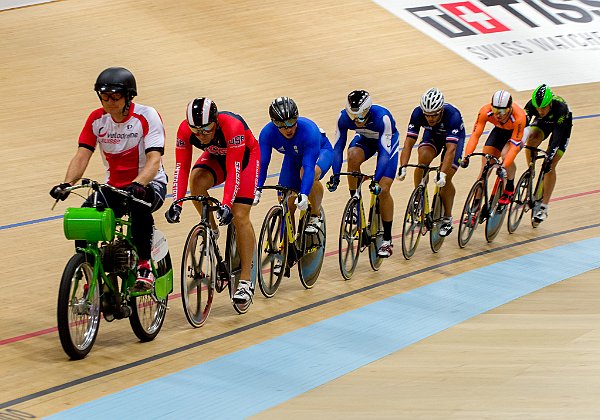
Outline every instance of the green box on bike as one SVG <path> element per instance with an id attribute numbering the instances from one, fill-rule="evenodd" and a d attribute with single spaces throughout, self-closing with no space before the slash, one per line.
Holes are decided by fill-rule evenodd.
<path id="1" fill-rule="evenodd" d="M 95 208 L 69 208 L 65 211 L 63 224 L 65 237 L 70 240 L 86 240 L 91 242 L 106 241 L 111 241 L 114 237 L 116 224 L 114 212 L 108 208 L 101 211 Z"/>

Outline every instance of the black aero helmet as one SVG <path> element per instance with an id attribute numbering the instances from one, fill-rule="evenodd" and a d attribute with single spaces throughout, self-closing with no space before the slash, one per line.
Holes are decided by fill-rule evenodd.
<path id="1" fill-rule="evenodd" d="M 209 124 L 217 121 L 218 111 L 216 104 L 211 99 L 203 97 L 192 99 L 192 101 L 188 103 L 186 115 L 187 124 L 191 127 L 203 127 Z"/>
<path id="2" fill-rule="evenodd" d="M 364 121 L 372 105 L 372 100 L 368 92 L 364 90 L 355 90 L 350 93 L 347 98 L 346 110 L 351 119 L 355 120 Z"/>
<path id="3" fill-rule="evenodd" d="M 273 100 L 269 108 L 269 115 L 272 121 L 276 121 L 281 122 L 292 119 L 297 118 L 299 114 L 297 106 L 295 102 L 291 98 L 287 97 L 279 97 Z"/>
<path id="4" fill-rule="evenodd" d="M 110 67 L 101 72 L 97 78 L 94 89 L 98 94 L 102 93 L 117 92 L 123 94 L 127 101 L 129 101 L 137 95 L 137 88 L 136 81 L 132 73 L 127 69 L 120 67 Z"/>

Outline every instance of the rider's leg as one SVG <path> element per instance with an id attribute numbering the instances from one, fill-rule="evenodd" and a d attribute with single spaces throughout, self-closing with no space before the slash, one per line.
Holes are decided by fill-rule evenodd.
<path id="1" fill-rule="evenodd" d="M 418 164 L 429 166 L 438 153 L 433 144 L 427 143 L 422 143 L 418 149 Z M 416 188 L 421 181 L 423 175 L 423 170 L 419 168 L 415 168 L 414 175 L 414 185 Z"/>
<path id="2" fill-rule="evenodd" d="M 359 171 L 362 164 L 366 159 L 364 150 L 360 147 L 350 147 L 347 154 L 348 160 L 347 164 L 348 172 Z M 348 186 L 352 196 L 353 192 L 357 190 L 357 179 L 354 177 L 348 176 Z"/>
<path id="3" fill-rule="evenodd" d="M 539 128 L 530 126 L 531 127 L 526 127 L 524 132 L 523 139 L 523 143 L 527 146 L 534 147 L 538 147 L 544 139 L 544 135 L 543 131 Z M 532 153 L 529 149 L 525 149 L 525 155 L 528 166 L 531 163 Z"/>
<path id="4" fill-rule="evenodd" d="M 557 173 L 556 169 L 558 164 L 562 157 L 561 151 L 558 151 L 554 157 L 551 163 L 551 170 L 544 175 L 544 184 L 542 204 L 547 208 L 555 186 L 557 177 Z"/>
<path id="5" fill-rule="evenodd" d="M 216 175 L 213 170 L 205 167 L 196 167 L 191 171 L 190 178 L 190 189 L 191 195 L 209 196 L 208 190 L 216 184 Z M 214 216 L 211 212 L 209 216 L 212 229 L 214 230 L 218 230 Z M 203 204 L 196 201 L 192 201 L 199 215 L 201 215 Z"/>
<path id="6" fill-rule="evenodd" d="M 251 279 L 251 268 L 254 250 L 255 250 L 255 233 L 249 215 L 252 206 L 248 204 L 236 203 L 233 204 L 232 212 L 234 216 L 233 220 L 236 230 L 236 239 L 237 249 L 239 250 L 241 266 L 240 279 Z"/>
<path id="7" fill-rule="evenodd" d="M 311 206 L 311 215 L 316 216 L 320 216 L 320 209 L 324 192 L 324 188 L 320 181 L 321 176 L 322 174 L 321 169 L 317 164 L 315 167 L 315 173 L 313 185 L 310 193 L 308 197 L 309 202 Z M 300 177 L 303 178 L 304 174 L 303 168 L 301 168 L 300 173 Z"/>

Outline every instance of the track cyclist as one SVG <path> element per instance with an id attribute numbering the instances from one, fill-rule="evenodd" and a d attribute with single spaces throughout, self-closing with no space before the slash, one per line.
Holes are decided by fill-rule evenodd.
<path id="1" fill-rule="evenodd" d="M 392 229 L 394 204 L 390 191 L 398 166 L 398 160 L 399 136 L 394 119 L 388 109 L 373 103 L 370 94 L 363 90 L 354 90 L 348 95 L 345 109 L 342 110 L 338 119 L 335 136 L 334 157 L 332 168 L 333 173 L 326 187 L 331 191 L 335 191 L 339 185 L 340 179 L 339 173 L 341 169 L 343 158 L 343 151 L 346 145 L 348 130 L 353 130 L 356 134 L 349 146 L 347 154 L 348 162 L 348 172 L 359 171 L 362 163 L 378 152 L 374 183 L 370 189 L 379 193 L 383 231 L 383 241 L 377 252 L 379 256 L 385 258 L 391 256 L 393 251 L 392 236 Z M 357 187 L 356 177 L 348 177 L 350 195 L 353 196 Z"/>
<path id="2" fill-rule="evenodd" d="M 153 289 L 154 279 L 150 265 L 151 250 L 154 222 L 152 214 L 163 204 L 166 193 L 167 178 L 162 165 L 161 157 L 164 153 L 165 133 L 161 118 L 154 108 L 132 102 L 137 93 L 136 80 L 130 71 L 121 67 L 110 67 L 101 72 L 96 81 L 94 87 L 102 106 L 90 114 L 79 137 L 79 146 L 68 167 L 64 182 L 51 188 L 50 194 L 53 198 L 63 200 L 70 194 L 65 188 L 72 185 L 82 177 L 96 148 L 100 149 L 107 173 L 107 183 L 112 186 L 126 190 L 139 199 L 151 203 L 150 207 L 134 202 L 130 203 L 132 239 L 138 253 L 137 276 L 134 289 L 140 291 Z M 98 201 L 111 208 L 119 218 L 127 212 L 121 196 L 108 189 L 102 189 L 98 195 Z M 84 206 L 92 204 L 93 194 L 87 200 Z M 75 246 L 85 246 L 77 241 Z"/>
<path id="3" fill-rule="evenodd" d="M 302 211 L 307 209 L 309 202 L 311 206 L 311 216 L 304 232 L 313 234 L 317 233 L 321 226 L 320 211 L 324 190 L 320 181 L 328 171 L 333 161 L 333 149 L 330 142 L 323 131 L 312 121 L 305 117 L 299 117 L 298 108 L 294 100 L 288 97 L 280 97 L 273 100 L 269 107 L 269 114 L 271 121 L 265 125 L 259 136 L 259 140 L 261 159 L 257 190 L 255 194 L 254 205 L 258 204 L 261 197 L 261 190 L 265 182 L 273 148 L 284 155 L 278 183 L 282 186 L 298 190 L 299 194 L 293 204 Z"/>
<path id="4" fill-rule="evenodd" d="M 256 239 L 249 215 L 254 198 L 260 163 L 260 152 L 258 143 L 242 116 L 226 111 L 219 112 L 215 103 L 210 98 L 200 97 L 192 100 L 187 106 L 186 117 L 180 124 L 177 135 L 176 152 L 176 165 L 173 183 L 173 196 L 175 200 L 185 196 L 189 179 L 191 195 L 209 196 L 208 189 L 225 182 L 222 203 L 217 213 L 220 225 L 228 225 L 233 221 L 237 234 L 236 239 L 241 261 L 241 270 L 239 286 L 233 296 L 234 303 L 244 304 L 252 299 L 254 291 L 250 280 L 253 255 L 256 245 Z M 182 206 L 174 205 L 164 214 L 169 223 L 179 223 Z M 204 151 L 191 168 L 194 147 Z M 200 204 L 196 210 L 201 214 Z"/>
<path id="5" fill-rule="evenodd" d="M 455 195 L 455 188 L 452 179 L 458 168 L 464 146 L 465 132 L 463 119 L 459 110 L 451 104 L 445 102 L 443 93 L 438 89 L 434 87 L 426 91 L 421 97 L 420 106 L 414 108 L 411 116 L 403 149 L 401 153 L 398 179 L 402 181 L 406 176 L 406 166 L 409 161 L 412 149 L 418 138 L 420 130 L 424 129 L 422 140 L 418 148 L 418 164 L 429 166 L 433 159 L 441 153 L 442 157 L 441 168 L 439 175 L 435 182 L 440 188 L 440 194 L 444 207 L 444 216 L 440 228 L 439 236 L 447 236 L 452 230 L 452 208 Z M 423 173 L 422 169 L 416 169 L 414 175 L 414 183 L 415 187 L 420 183 Z"/>
<path id="6" fill-rule="evenodd" d="M 538 147 L 544 139 L 550 137 L 546 158 L 541 168 L 545 172 L 542 203 L 538 209 L 534 209 L 533 217 L 538 224 L 547 218 L 549 202 L 557 179 L 556 168 L 568 145 L 572 127 L 572 114 L 563 98 L 554 95 L 548 85 L 542 84 L 533 91 L 532 97 L 525 106 L 525 110 L 528 120 L 528 125 L 525 130 L 524 139 L 527 146 Z M 525 152 L 528 163 L 531 159 L 531 152 L 527 148 Z"/>
<path id="7" fill-rule="evenodd" d="M 469 155 L 474 152 L 487 122 L 491 122 L 495 126 L 488 136 L 482 152 L 499 158 L 502 156 L 502 166 L 498 170 L 498 177 L 507 178 L 503 194 L 498 201 L 498 205 L 505 206 L 509 204 L 514 194 L 514 179 L 516 171 L 514 160 L 522 147 L 522 140 L 526 122 L 526 116 L 524 110 L 514 102 L 510 93 L 504 90 L 494 92 L 490 103 L 483 106 L 480 110 L 469 141 L 466 147 L 465 156 L 461 161 L 461 166 L 465 168 L 469 165 Z M 486 159 L 482 158 L 481 175 Z"/>

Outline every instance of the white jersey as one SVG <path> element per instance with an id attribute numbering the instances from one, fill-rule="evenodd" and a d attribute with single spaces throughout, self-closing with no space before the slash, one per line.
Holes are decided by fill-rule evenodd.
<path id="1" fill-rule="evenodd" d="M 87 148 L 94 151 L 97 145 L 102 153 L 103 161 L 107 171 L 107 183 L 116 187 L 122 187 L 131 183 L 138 175 L 146 163 L 146 153 L 150 151 L 158 151 L 163 155 L 165 142 L 165 132 L 163 123 L 157 111 L 153 107 L 131 103 L 128 116 L 123 122 L 118 123 L 113 120 L 110 114 L 106 113 L 103 108 L 97 109 L 91 113 L 79 137 L 79 146 Z M 162 163 L 154 181 L 166 184 L 167 178 Z"/>

